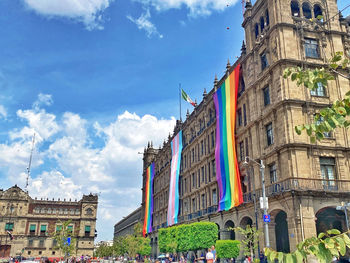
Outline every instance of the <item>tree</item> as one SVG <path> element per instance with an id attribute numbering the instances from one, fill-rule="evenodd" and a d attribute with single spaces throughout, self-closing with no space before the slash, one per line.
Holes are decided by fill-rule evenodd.
<path id="1" fill-rule="evenodd" d="M 125 236 L 121 236 L 121 237 L 116 238 L 113 243 L 113 250 L 114 254 L 118 256 L 122 256 L 127 253 L 127 245 L 125 240 L 126 238 Z"/>
<path id="2" fill-rule="evenodd" d="M 128 235 L 118 240 L 118 243 L 115 241 L 117 249 L 121 252 L 126 252 L 131 258 L 135 258 L 137 254 L 144 255 L 142 256 L 149 255 L 150 255 L 151 252 L 150 239 L 142 236 L 142 227 L 139 223 L 134 226 L 134 232 L 132 235 Z"/>
<path id="3" fill-rule="evenodd" d="M 72 220 L 69 220 L 64 222 L 59 221 L 59 224 L 58 224 L 55 232 L 51 233 L 52 238 L 55 240 L 56 244 L 57 245 L 53 248 L 59 250 L 61 255 L 63 254 L 64 256 L 65 257 L 72 254 L 75 250 L 76 238 L 73 237 L 72 227 L 71 229 Z M 70 244 L 69 242 L 70 239 Z"/>
<path id="4" fill-rule="evenodd" d="M 227 259 L 228 258 L 236 258 L 239 256 L 240 246 L 240 241 L 236 240 L 217 240 L 216 243 L 215 248 L 216 246 L 216 252 L 217 258 Z"/>
<path id="5" fill-rule="evenodd" d="M 113 248 L 112 246 L 108 246 L 105 244 L 103 244 L 99 246 L 96 250 L 94 254 L 97 257 L 106 257 L 113 256 L 114 253 Z"/>
<path id="6" fill-rule="evenodd" d="M 269 248 L 265 248 L 265 255 L 270 263 L 276 261 L 286 263 L 302 263 L 307 262 L 308 257 L 312 256 L 317 258 L 319 263 L 327 263 L 332 262 L 334 257 L 338 258 L 345 255 L 347 248 L 350 248 L 350 239 L 348 235 L 348 232 L 344 233 L 340 233 L 340 231 L 336 229 L 332 229 L 327 231 L 326 233 L 320 233 L 317 237 L 313 237 L 306 239 L 302 242 L 297 245 L 297 249 L 292 253 L 288 253 L 278 252 L 274 250 Z"/>
<path id="7" fill-rule="evenodd" d="M 233 230 L 236 230 L 242 235 L 241 246 L 243 249 L 245 257 L 246 256 L 250 256 L 253 260 L 254 256 L 254 252 L 257 248 L 259 239 L 261 232 L 254 227 L 249 226 L 248 224 L 245 229 L 240 227 L 233 228 Z"/>

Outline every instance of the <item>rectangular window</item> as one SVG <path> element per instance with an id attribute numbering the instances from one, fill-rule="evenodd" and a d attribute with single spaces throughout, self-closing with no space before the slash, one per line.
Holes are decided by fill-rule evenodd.
<path id="1" fill-rule="evenodd" d="M 67 228 L 69 234 L 72 234 L 73 232 L 73 226 L 71 225 L 70 224 Z"/>
<path id="2" fill-rule="evenodd" d="M 201 154 L 203 157 L 204 153 L 204 143 L 202 139 L 201 144 Z"/>
<path id="3" fill-rule="evenodd" d="M 195 212 L 196 210 L 196 200 L 194 199 L 192 199 L 192 211 Z"/>
<path id="4" fill-rule="evenodd" d="M 272 144 L 273 144 L 274 140 L 273 136 L 273 132 L 272 123 L 270 123 L 264 127 L 266 128 L 267 144 L 268 146 Z"/>
<path id="5" fill-rule="evenodd" d="M 202 183 L 205 181 L 205 176 L 204 169 L 204 165 L 201 169 Z"/>
<path id="6" fill-rule="evenodd" d="M 325 89 L 324 85 L 320 82 L 318 82 L 317 85 L 318 87 L 316 89 L 312 90 L 310 90 L 310 94 L 313 96 L 318 96 L 322 97 L 326 96 Z"/>
<path id="7" fill-rule="evenodd" d="M 314 39 L 306 38 L 305 39 L 305 45 L 304 43 L 305 55 L 306 57 L 315 58 L 319 58 L 320 56 L 319 52 L 319 48 L 318 41 Z"/>
<path id="8" fill-rule="evenodd" d="M 244 143 L 242 140 L 239 144 L 240 157 L 240 161 L 244 161 L 245 156 L 244 155 Z"/>
<path id="9" fill-rule="evenodd" d="M 238 126 L 242 126 L 242 111 L 240 107 L 237 111 L 238 119 Z"/>
<path id="10" fill-rule="evenodd" d="M 211 181 L 211 176 L 210 165 L 212 164 L 208 163 L 208 170 L 207 168 L 208 174 L 208 179 L 210 183 Z"/>
<path id="11" fill-rule="evenodd" d="M 35 234 L 36 230 L 36 225 L 35 224 L 31 224 L 30 227 L 30 234 Z"/>
<path id="12" fill-rule="evenodd" d="M 270 181 L 271 185 L 272 184 L 277 182 L 277 175 L 276 166 L 274 162 L 273 164 L 269 165 Z"/>
<path id="13" fill-rule="evenodd" d="M 324 189 L 331 190 L 337 190 L 336 185 L 335 162 L 335 158 L 324 157 L 320 157 L 320 161 L 321 175 L 323 180 L 322 182 Z"/>
<path id="14" fill-rule="evenodd" d="M 14 225 L 14 223 L 6 223 L 5 227 L 5 231 L 13 231 Z"/>
<path id="15" fill-rule="evenodd" d="M 212 174 L 214 178 L 216 175 L 215 161 L 216 160 L 212 160 Z"/>
<path id="16" fill-rule="evenodd" d="M 320 115 L 317 121 L 316 122 L 317 125 L 321 124 L 324 120 L 323 116 Z M 330 138 L 332 137 L 332 133 L 330 132 L 324 132 L 323 134 L 325 138 Z"/>
<path id="17" fill-rule="evenodd" d="M 40 248 L 44 247 L 44 241 L 45 240 L 41 239 L 39 241 L 39 247 L 42 247 Z"/>
<path id="18" fill-rule="evenodd" d="M 184 192 L 187 193 L 187 178 L 185 178 L 184 181 Z"/>
<path id="19" fill-rule="evenodd" d="M 215 144 L 214 131 L 212 131 L 211 134 L 211 148 L 214 148 Z"/>
<path id="20" fill-rule="evenodd" d="M 263 89 L 264 107 L 265 106 L 266 106 L 270 104 L 270 97 L 269 86 L 268 86 Z"/>
<path id="21" fill-rule="evenodd" d="M 192 177 L 192 187 L 194 188 L 196 186 L 196 182 L 195 175 L 193 172 Z"/>
<path id="22" fill-rule="evenodd" d="M 249 156 L 249 145 L 248 138 L 245 138 L 245 146 L 246 156 Z"/>
<path id="23" fill-rule="evenodd" d="M 268 62 L 266 53 L 265 52 L 260 55 L 261 62 L 261 66 L 262 72 L 267 66 L 268 68 Z"/>
<path id="24" fill-rule="evenodd" d="M 90 235 L 91 230 L 91 226 L 85 226 L 85 235 Z"/>
<path id="25" fill-rule="evenodd" d="M 243 104 L 243 116 L 244 126 L 248 125 L 247 124 L 247 119 L 246 108 L 246 104 Z"/>
<path id="26" fill-rule="evenodd" d="M 52 246 L 54 249 L 57 245 L 57 240 L 55 239 L 53 239 Z"/>
<path id="27" fill-rule="evenodd" d="M 62 229 L 63 228 L 62 225 L 57 225 L 56 228 L 56 232 L 60 232 Z"/>
<path id="28" fill-rule="evenodd" d="M 212 203 L 213 201 L 212 205 L 217 205 L 217 196 L 216 189 L 213 189 L 212 192 Z"/>
<path id="29" fill-rule="evenodd" d="M 33 241 L 34 240 L 30 239 L 28 241 L 28 247 L 33 247 Z"/>
<path id="30" fill-rule="evenodd" d="M 205 194 L 202 194 L 201 199 L 202 197 L 202 209 L 205 209 L 206 205 L 205 200 Z"/>
<path id="31" fill-rule="evenodd" d="M 47 226 L 45 225 L 41 225 L 40 228 L 40 235 L 45 235 L 46 233 Z"/>

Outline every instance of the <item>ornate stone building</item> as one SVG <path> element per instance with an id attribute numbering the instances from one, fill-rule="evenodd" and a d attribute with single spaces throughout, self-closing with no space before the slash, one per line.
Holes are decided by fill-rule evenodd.
<path id="1" fill-rule="evenodd" d="M 344 211 L 336 211 L 336 206 L 350 201 L 349 131 L 345 129 L 338 129 L 326 135 L 323 141 L 312 144 L 307 134 L 297 135 L 294 130 L 295 125 L 312 122 L 315 113 L 335 100 L 341 98 L 350 89 L 349 80 L 338 76 L 325 87 L 321 85 L 314 91 L 299 87 L 289 79 L 282 79 L 284 68 L 296 66 L 309 67 L 322 66 L 337 51 L 342 51 L 349 56 L 350 44 L 350 32 L 349 19 L 344 19 L 339 15 L 336 0 L 257 0 L 254 5 L 247 1 L 242 25 L 245 31 L 245 40 L 240 58 L 231 66 L 228 62 L 227 73 L 218 81 L 215 77 L 214 88 L 208 93 L 204 91 L 202 101 L 183 122 L 178 121 L 173 136 L 181 129 L 183 130 L 183 147 L 180 177 L 180 204 L 179 219 L 180 223 L 199 221 L 213 221 L 219 226 L 221 239 L 240 239 L 239 235 L 231 231 L 227 231 L 227 227 L 252 225 L 262 228 L 262 214 L 257 201 L 261 195 L 261 179 L 258 166 L 252 163 L 249 167 L 242 166 L 245 155 L 255 160 L 264 160 L 266 189 L 269 200 L 268 212 L 271 216 L 269 231 L 271 247 L 280 251 L 287 252 L 294 249 L 297 243 L 308 237 L 330 228 L 346 229 Z M 243 204 L 226 212 L 217 212 L 218 192 L 215 170 L 215 146 L 216 118 L 212 95 L 238 63 L 242 65 L 242 72 L 238 97 L 236 130 L 237 154 L 240 162 L 241 178 L 244 200 Z M 155 162 L 153 230 L 150 234 L 154 255 L 159 253 L 157 243 L 157 230 L 166 226 L 171 156 L 171 135 L 159 150 L 149 144 L 144 153 L 144 171 L 150 163 Z M 310 23 L 310 18 L 323 15 L 322 23 L 316 26 Z M 260 241 L 260 248 L 264 246 L 263 235 Z M 144 172 L 143 177 L 143 187 L 146 179 Z M 144 215 L 144 201 L 141 208 Z"/>
<path id="2" fill-rule="evenodd" d="M 16 185 L 6 190 L 0 190 L 0 257 L 4 257 L 20 255 L 27 257 L 57 257 L 62 256 L 59 251 L 55 250 L 55 241 L 51 238 L 51 234 L 55 231 L 59 230 L 63 221 L 72 220 L 70 227 L 72 231 L 72 236 L 77 238 L 76 246 L 76 255 L 92 255 L 94 247 L 94 243 L 96 224 L 96 216 L 98 201 L 97 195 L 83 195 L 82 199 L 78 201 L 66 200 L 33 199 L 24 191 Z"/>
<path id="3" fill-rule="evenodd" d="M 114 238 L 117 238 L 123 236 L 124 236 L 135 233 L 134 232 L 134 227 L 137 223 L 141 223 L 142 220 L 141 207 L 140 207 L 134 211 L 127 216 L 126 216 L 121 220 L 115 224 L 114 229 Z"/>

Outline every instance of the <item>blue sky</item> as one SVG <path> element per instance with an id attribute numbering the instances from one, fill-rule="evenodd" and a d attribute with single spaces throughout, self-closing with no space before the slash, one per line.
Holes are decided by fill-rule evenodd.
<path id="1" fill-rule="evenodd" d="M 192 99 L 201 100 L 204 88 L 211 90 L 215 74 L 221 77 L 224 72 L 228 57 L 233 62 L 239 54 L 243 38 L 241 3 L 233 0 L 45 0 L 0 0 L 0 62 L 0 170 L 1 188 L 7 188 L 16 183 L 24 187 L 32 136 L 37 133 L 29 191 L 33 197 L 80 198 L 83 193 L 100 193 L 100 202 L 98 212 L 98 240 L 112 239 L 114 224 L 141 204 L 141 185 L 142 155 L 138 154 L 151 139 L 158 147 L 172 130 L 178 114 L 178 86 L 180 82 Z M 346 5 L 347 0 L 338 0 L 340 9 Z M 183 113 L 192 106 L 183 102 Z"/>

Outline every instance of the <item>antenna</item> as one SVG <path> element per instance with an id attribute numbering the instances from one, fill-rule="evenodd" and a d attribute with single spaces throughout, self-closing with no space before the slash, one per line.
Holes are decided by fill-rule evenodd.
<path id="1" fill-rule="evenodd" d="M 30 173 L 32 158 L 33 152 L 35 141 L 35 131 L 33 137 L 32 142 L 32 146 L 30 155 L 29 162 L 27 169 L 27 176 L 26 181 L 25 190 L 28 194 L 28 189 L 29 181 Z"/>

